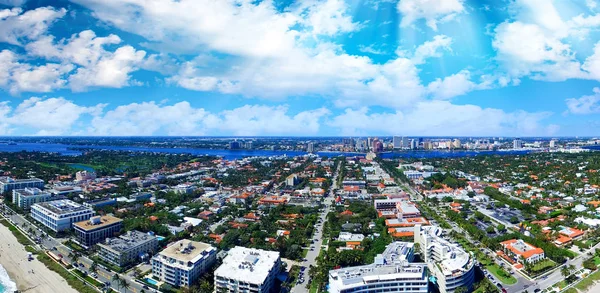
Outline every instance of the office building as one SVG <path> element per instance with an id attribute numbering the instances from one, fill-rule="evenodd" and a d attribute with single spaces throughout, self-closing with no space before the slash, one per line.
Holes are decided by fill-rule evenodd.
<path id="1" fill-rule="evenodd" d="M 180 287 L 184 286 L 188 287 L 212 267 L 216 261 L 217 249 L 209 244 L 187 240 L 181 240 L 170 245 L 162 251 L 155 255 L 152 259 L 152 273 L 154 278 L 174 286 Z"/>
<path id="2" fill-rule="evenodd" d="M 99 249 L 98 256 L 103 260 L 109 263 L 120 267 L 124 267 L 150 258 L 158 249 L 158 237 L 134 230 L 130 230 L 126 234 L 113 238 L 108 238 L 103 242 L 98 244 Z"/>
<path id="3" fill-rule="evenodd" d="M 440 293 L 449 293 L 454 292 L 460 287 L 465 287 L 469 293 L 473 288 L 475 273 L 475 260 L 473 256 L 464 250 L 458 245 L 450 242 L 441 237 L 442 229 L 436 226 L 431 226 L 423 227 L 418 225 L 414 227 L 414 242 L 419 243 L 422 253 L 422 257 L 427 264 L 431 277 L 435 279 L 434 283 L 438 288 Z"/>
<path id="4" fill-rule="evenodd" d="M 513 148 L 515 149 L 519 149 L 523 147 L 521 139 L 520 139 L 516 138 L 518 139 L 513 140 Z"/>
<path id="5" fill-rule="evenodd" d="M 15 179 L 8 177 L 0 177 L 0 193 L 4 193 L 9 192 L 16 189 L 33 188 L 37 188 L 44 189 L 44 181 L 40 179 L 36 178 L 22 179 Z"/>
<path id="6" fill-rule="evenodd" d="M 314 152 L 314 144 L 313 142 L 309 142 L 307 145 L 307 152 L 312 153 Z"/>
<path id="7" fill-rule="evenodd" d="M 417 147 L 417 143 L 415 139 L 411 139 L 410 142 L 410 149 L 416 149 Z"/>
<path id="8" fill-rule="evenodd" d="M 274 284 L 277 276 L 281 270 L 281 261 L 279 252 L 268 251 L 237 246 L 231 249 L 228 253 L 221 266 L 214 272 L 215 284 L 215 292 L 244 292 L 265 293 L 274 292 Z"/>
<path id="9" fill-rule="evenodd" d="M 402 136 L 401 147 L 402 148 L 404 148 L 405 149 L 410 147 L 410 143 L 409 138 L 404 136 L 403 138 Z"/>
<path id="10" fill-rule="evenodd" d="M 556 145 L 557 141 L 555 140 L 551 140 L 549 144 L 549 147 L 552 148 L 556 148 Z"/>
<path id="11" fill-rule="evenodd" d="M 398 136 L 394 136 L 393 139 L 393 148 L 396 149 L 400 149 L 402 146 L 402 138 Z"/>
<path id="12" fill-rule="evenodd" d="M 234 141 L 229 142 L 229 147 L 231 150 L 235 150 L 240 149 L 241 145 L 239 141 L 234 140 Z"/>
<path id="13" fill-rule="evenodd" d="M 54 232 L 59 232 L 72 229 L 73 222 L 74 223 L 87 220 L 94 215 L 93 209 L 79 204 L 72 201 L 62 199 L 64 200 L 58 200 L 33 204 L 31 207 L 31 214 L 32 218 L 39 222 Z"/>
<path id="14" fill-rule="evenodd" d="M 414 263 L 414 244 L 405 242 L 393 242 L 386 247 L 385 251 L 381 254 L 376 256 L 373 264 L 332 270 L 329 273 L 329 293 L 370 292 L 394 292 L 417 293 L 428 293 L 427 267 L 425 263 Z"/>
<path id="15" fill-rule="evenodd" d="M 22 189 L 12 189 L 12 202 L 18 207 L 25 210 L 29 209 L 33 204 L 38 203 L 50 201 L 52 198 L 52 194 L 48 192 L 43 191 L 38 188 L 30 188 L 29 187 Z"/>
<path id="16" fill-rule="evenodd" d="M 76 173 L 76 180 L 79 181 L 93 180 L 96 179 L 96 173 L 94 172 L 83 171 L 79 171 L 77 172 Z"/>
<path id="17" fill-rule="evenodd" d="M 245 144 L 245 148 L 248 149 L 253 149 L 253 141 L 247 141 Z"/>
<path id="18" fill-rule="evenodd" d="M 103 241 L 107 238 L 116 236 L 122 230 L 122 220 L 112 216 L 107 215 L 103 216 L 96 216 L 92 217 L 88 220 L 79 222 L 73 224 L 77 243 L 86 248 L 89 248 L 98 243 Z"/>
<path id="19" fill-rule="evenodd" d="M 461 148 L 462 144 L 461 146 L 461 141 L 458 139 L 454 139 L 452 144 L 453 148 L 457 149 L 460 148 Z"/>

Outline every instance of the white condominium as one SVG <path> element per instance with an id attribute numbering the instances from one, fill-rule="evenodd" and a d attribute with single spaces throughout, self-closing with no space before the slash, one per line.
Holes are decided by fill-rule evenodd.
<path id="1" fill-rule="evenodd" d="M 36 178 L 20 179 L 15 179 L 8 177 L 0 177 L 0 193 L 4 193 L 16 189 L 21 189 L 29 187 L 31 188 L 35 187 L 36 188 L 44 188 L 44 180 Z"/>
<path id="2" fill-rule="evenodd" d="M 20 208 L 25 210 L 30 208 L 32 204 L 38 203 L 45 202 L 50 200 L 52 196 L 49 192 L 44 192 L 38 188 L 31 188 L 27 187 L 23 189 L 13 189 L 12 192 L 13 193 L 12 198 L 13 203 Z"/>
<path id="3" fill-rule="evenodd" d="M 134 230 L 129 230 L 126 234 L 113 238 L 108 238 L 102 243 L 98 243 L 98 255 L 102 260 L 120 267 L 124 267 L 132 264 L 136 264 L 140 260 L 146 260 L 158 250 L 158 240 L 156 236 Z"/>
<path id="4" fill-rule="evenodd" d="M 329 293 L 370 292 L 394 292 L 417 293 L 428 293 L 427 267 L 425 263 L 413 263 L 414 253 L 414 244 L 405 242 L 394 242 L 389 245 L 384 252 L 376 257 L 374 263 L 370 265 L 360 266 L 329 271 Z"/>
<path id="5" fill-rule="evenodd" d="M 244 248 L 238 246 L 229 251 L 221 266 L 214 272 L 215 284 L 215 292 L 245 292 L 262 293 L 273 292 L 275 280 L 281 269 L 281 262 L 279 252 L 268 251 L 257 249 Z"/>
<path id="6" fill-rule="evenodd" d="M 217 250 L 209 244 L 187 240 L 181 240 L 169 246 L 152 258 L 152 273 L 154 277 L 159 280 L 178 287 L 183 286 L 189 287 L 194 282 L 211 267 L 215 263 L 216 259 Z"/>
<path id="7" fill-rule="evenodd" d="M 73 223 L 89 220 L 94 214 L 94 210 L 69 200 L 56 200 L 47 202 L 33 204 L 31 207 L 31 214 L 32 218 L 38 221 L 53 231 L 58 232 L 71 229 Z"/>
<path id="8" fill-rule="evenodd" d="M 436 286 L 439 288 L 440 293 L 448 293 L 453 292 L 460 287 L 465 287 L 468 293 L 472 291 L 474 280 L 474 257 L 457 245 L 449 242 L 441 237 L 442 228 L 434 226 L 423 227 L 416 225 L 414 233 L 414 241 L 419 244 L 422 252 L 422 257 L 426 262 L 431 275 L 434 277 Z"/>

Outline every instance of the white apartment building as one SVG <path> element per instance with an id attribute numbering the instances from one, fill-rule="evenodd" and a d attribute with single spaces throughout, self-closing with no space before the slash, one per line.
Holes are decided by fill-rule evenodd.
<path id="1" fill-rule="evenodd" d="M 12 189 L 12 202 L 18 207 L 25 210 L 30 208 L 32 204 L 50 201 L 52 197 L 51 193 L 42 191 L 38 188 L 31 188 L 27 187 L 23 189 Z"/>
<path id="2" fill-rule="evenodd" d="M 265 293 L 274 292 L 274 284 L 277 276 L 281 270 L 281 261 L 279 252 L 268 251 L 237 246 L 231 249 L 228 253 L 221 266 L 214 272 L 215 284 L 215 292 L 229 292 L 233 293 L 242 292 Z"/>
<path id="3" fill-rule="evenodd" d="M 0 193 L 3 193 L 11 191 L 15 189 L 23 189 L 28 187 L 31 188 L 44 188 L 44 180 L 36 178 L 20 179 L 15 179 L 8 177 L 0 177 Z"/>
<path id="4" fill-rule="evenodd" d="M 441 237 L 442 229 L 436 226 L 431 226 L 423 227 L 416 225 L 414 233 L 414 242 L 420 244 L 423 258 L 427 264 L 431 276 L 435 278 L 435 283 L 441 293 L 448 293 L 455 292 L 458 287 L 466 287 L 470 293 L 474 284 L 475 261 L 473 256 L 456 244 L 453 244 Z"/>
<path id="5" fill-rule="evenodd" d="M 139 260 L 147 259 L 158 250 L 158 240 L 156 236 L 141 232 L 140 231 L 130 230 L 125 234 L 115 238 L 107 238 L 104 243 L 98 243 L 99 251 L 98 256 L 105 261 L 118 266 L 122 267 L 133 264 Z"/>
<path id="6" fill-rule="evenodd" d="M 394 292 L 417 293 L 428 293 L 427 265 L 423 263 L 413 263 L 414 255 L 414 244 L 406 242 L 393 242 L 388 246 L 384 252 L 376 257 L 373 264 L 333 270 L 329 272 L 329 293 L 343 293 L 356 292 L 360 293 L 375 292 Z"/>
<path id="7" fill-rule="evenodd" d="M 71 229 L 73 223 L 89 220 L 94 214 L 94 210 L 69 200 L 56 200 L 47 202 L 37 203 L 31 206 L 31 217 L 53 231 L 59 232 Z"/>
<path id="8" fill-rule="evenodd" d="M 172 244 L 152 258 L 152 273 L 155 279 L 156 279 L 177 287 L 184 286 L 188 287 L 194 282 L 203 274 L 213 266 L 216 260 L 217 251 L 215 247 L 205 243 L 187 240 L 181 240 Z"/>

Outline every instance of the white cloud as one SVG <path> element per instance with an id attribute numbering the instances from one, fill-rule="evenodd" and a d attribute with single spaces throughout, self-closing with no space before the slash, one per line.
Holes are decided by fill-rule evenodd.
<path id="1" fill-rule="evenodd" d="M 121 44 L 121 39 L 113 34 L 106 37 L 97 37 L 92 30 L 86 30 L 67 38 L 55 43 L 53 37 L 49 36 L 44 37 L 34 42 L 27 44 L 26 49 L 30 55 L 58 61 L 65 63 L 73 63 L 79 66 L 74 74 L 69 77 L 69 85 L 73 91 L 83 91 L 91 87 L 106 87 L 119 88 L 130 85 L 130 74 L 139 69 L 143 62 L 146 52 L 141 50 L 137 50 L 128 45 L 121 46 L 113 52 L 106 50 L 106 46 Z"/>
<path id="2" fill-rule="evenodd" d="M 263 1 L 257 4 L 246 1 L 225 0 L 221 1 L 199 0 L 159 0 L 150 2 L 143 0 L 75 0 L 74 2 L 81 4 L 93 10 L 95 16 L 123 30 L 138 34 L 150 41 L 149 45 L 157 45 L 166 50 L 177 51 L 197 52 L 207 50 L 240 56 L 268 57 L 285 55 L 288 51 L 294 48 L 299 32 L 289 28 L 300 23 L 300 17 L 289 12 L 279 13 L 273 5 L 272 1 Z M 323 27 L 323 32 L 327 31 L 330 27 Z"/>
<path id="3" fill-rule="evenodd" d="M 424 19 L 429 27 L 436 32 L 438 23 L 442 23 L 451 20 L 459 14 L 464 12 L 465 8 L 463 4 L 464 0 L 400 0 L 397 5 L 398 12 L 402 15 L 401 24 L 402 28 L 408 26 L 420 19 Z"/>
<path id="4" fill-rule="evenodd" d="M 596 0 L 586 0 L 586 6 L 591 10 L 595 10 L 597 6 L 597 4 Z"/>
<path id="5" fill-rule="evenodd" d="M 593 114 L 600 113 L 600 88 L 593 88 L 594 95 L 589 95 L 583 96 L 579 98 L 574 98 L 566 99 L 567 108 L 570 113 L 575 114 L 579 114 L 583 115 L 588 114 Z"/>
<path id="6" fill-rule="evenodd" d="M 172 135 L 195 135 L 218 134 L 226 133 L 236 135 L 300 135 L 317 134 L 320 128 L 321 119 L 330 112 L 324 108 L 300 112 L 294 115 L 288 113 L 289 109 L 285 106 L 274 107 L 258 105 L 248 105 L 218 113 L 211 113 L 202 108 L 194 108 L 187 102 L 182 102 L 172 105 L 161 105 L 154 102 L 146 102 L 140 104 L 134 103 L 120 106 L 94 118 L 88 131 L 83 134 L 90 135 L 155 135 L 161 133 Z"/>
<path id="7" fill-rule="evenodd" d="M 594 48 L 594 53 L 586 59 L 582 67 L 585 71 L 589 73 L 589 77 L 596 80 L 600 81 L 600 42 L 597 42 Z"/>
<path id="8" fill-rule="evenodd" d="M 497 51 L 497 58 L 510 75 L 516 78 L 532 74 L 533 78 L 554 81 L 562 81 L 571 78 L 582 78 L 586 75 L 581 71 L 580 64 L 571 50 L 571 46 L 563 42 L 558 38 L 548 33 L 537 25 L 518 22 L 505 22 L 496 27 L 495 34 L 492 44 Z"/>
<path id="9" fill-rule="evenodd" d="M 66 84 L 65 75 L 72 71 L 73 67 L 69 64 L 60 64 L 48 63 L 44 65 L 34 66 L 27 63 L 23 63 L 18 60 L 19 56 L 8 50 L 4 50 L 0 52 L 0 87 L 8 90 L 11 94 L 15 95 L 21 92 L 50 92 L 57 89 L 63 88 Z"/>
<path id="10" fill-rule="evenodd" d="M 473 82 L 471 80 L 471 76 L 469 70 L 463 70 L 456 74 L 448 76 L 443 79 L 439 78 L 432 82 L 428 85 L 428 89 L 434 98 L 439 99 L 449 99 L 454 97 L 463 95 L 475 89 L 478 86 Z"/>
<path id="11" fill-rule="evenodd" d="M 452 136 L 461 135 L 491 136 L 496 135 L 540 135 L 549 130 L 556 131 L 556 128 L 546 128 L 541 122 L 551 114 L 546 112 L 532 113 L 521 111 L 508 113 L 498 109 L 484 108 L 474 105 L 454 105 L 446 101 L 427 101 L 416 104 L 414 109 L 407 111 L 398 111 L 390 113 L 370 113 L 367 108 L 356 110 L 347 109 L 343 114 L 335 117 L 328 122 L 329 126 L 340 128 L 344 135 L 386 135 L 402 133 L 408 135 L 437 135 L 441 133 Z"/>
<path id="12" fill-rule="evenodd" d="M 415 64 L 424 64 L 427 58 L 438 57 L 442 56 L 441 50 L 452 51 L 450 46 L 452 42 L 452 38 L 444 35 L 436 35 L 432 41 L 428 41 L 417 47 L 415 51 L 412 59 Z"/>
<path id="13" fill-rule="evenodd" d="M 57 10 L 51 7 L 41 7 L 36 9 L 23 12 L 22 8 L 17 8 L 0 10 L 0 42 L 6 42 L 15 45 L 21 45 L 23 40 L 35 40 L 46 32 L 50 24 L 59 18 L 63 17 L 67 11 L 63 8 Z"/>
<path id="14" fill-rule="evenodd" d="M 0 104 L 0 124 L 9 125 L 13 127 L 23 127 L 32 129 L 37 132 L 30 134 L 49 134 L 56 135 L 69 133 L 73 124 L 85 114 L 97 115 L 105 105 L 101 104 L 91 107 L 79 106 L 70 101 L 63 98 L 51 98 L 45 99 L 36 97 L 32 97 L 23 101 L 14 109 L 10 108 L 7 103 Z"/>
<path id="15" fill-rule="evenodd" d="M 320 1 L 316 1 L 313 3 L 306 1 L 301 5 L 301 10 L 307 9 L 305 18 L 303 22 L 307 26 L 312 28 L 311 30 L 312 34 L 319 35 L 333 36 L 339 33 L 345 33 L 354 31 L 359 28 L 358 24 L 354 23 L 351 16 L 347 14 L 348 10 L 347 3 L 343 0 L 324 0 Z"/>

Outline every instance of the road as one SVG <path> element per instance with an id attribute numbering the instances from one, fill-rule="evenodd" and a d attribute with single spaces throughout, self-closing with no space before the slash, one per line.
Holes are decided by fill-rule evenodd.
<path id="1" fill-rule="evenodd" d="M 41 240 L 38 244 L 38 249 L 52 251 L 56 254 L 61 254 L 66 262 L 70 264 L 74 267 L 72 270 L 76 269 L 75 267 L 79 267 L 81 271 L 91 274 L 89 269 L 93 262 L 92 260 L 85 256 L 81 256 L 76 263 L 81 263 L 85 266 L 81 267 L 74 263 L 70 256 L 73 250 L 61 243 L 65 239 L 57 239 L 45 233 L 21 215 L 15 212 L 7 206 L 2 204 L 3 209 L 1 209 L 2 215 L 14 225 L 21 229 L 21 231 L 27 234 L 30 238 L 35 239 L 42 234 Z M 129 275 L 125 275 L 121 274 L 120 277 L 126 279 L 129 286 L 128 290 L 121 288 L 119 283 L 112 280 L 113 276 L 117 273 L 97 265 L 97 280 L 105 284 L 109 284 L 112 289 L 117 292 L 138 293 L 143 290 L 146 292 L 152 292 L 152 289 L 145 288 L 140 284 L 134 281 L 133 277 Z M 32 233 L 28 233 L 31 227 Z"/>
<path id="2" fill-rule="evenodd" d="M 327 216 L 334 202 L 335 196 L 335 191 L 338 187 L 337 186 L 337 177 L 339 172 L 339 166 L 332 180 L 333 183 L 328 194 L 324 200 L 325 207 L 323 211 L 319 216 L 321 223 L 316 225 L 315 232 L 313 236 L 314 243 L 311 245 L 309 250 L 302 264 L 306 269 L 304 272 L 303 282 L 297 282 L 290 292 L 295 293 L 305 293 L 309 291 L 307 288 L 309 279 L 308 272 L 308 268 L 311 266 L 316 266 L 316 260 L 320 252 L 321 247 L 323 242 L 323 228 L 327 219 Z"/>

